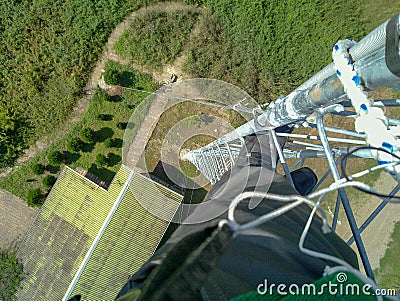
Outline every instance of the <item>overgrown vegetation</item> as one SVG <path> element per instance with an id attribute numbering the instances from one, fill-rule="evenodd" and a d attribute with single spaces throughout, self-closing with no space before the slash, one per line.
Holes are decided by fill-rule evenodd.
<path id="1" fill-rule="evenodd" d="M 187 43 L 189 34 L 197 18 L 197 13 L 189 10 L 159 11 L 152 10 L 141 14 L 133 20 L 128 30 L 124 32 L 115 45 L 116 52 L 123 57 L 130 59 L 135 64 L 157 70 L 161 70 L 163 65 L 172 63 L 181 51 L 183 46 Z M 106 75 L 110 81 L 115 79 L 115 74 L 110 73 Z"/>
<path id="2" fill-rule="evenodd" d="M 43 179 L 42 183 L 45 188 L 49 189 L 54 185 L 56 181 L 56 177 L 55 177 L 52 175 L 46 175 Z"/>
<path id="3" fill-rule="evenodd" d="M 20 287 L 20 283 L 24 276 L 23 267 L 16 257 L 15 252 L 0 249 L 0 300 L 15 300 L 15 294 Z"/>
<path id="4" fill-rule="evenodd" d="M 52 131 L 65 121 L 81 93 L 93 65 L 97 60 L 110 33 L 129 12 L 156 1 L 150 0 L 117 0 L 113 1 L 103 0 L 74 0 L 56 1 L 40 0 L 36 1 L 22 0 L 0 1 L 0 130 L 0 168 L 13 163 L 22 148 L 26 147 L 36 139 Z M 10 114 L 6 112 L 13 112 L 11 116 L 13 120 L 9 123 Z M 15 130 L 7 130 L 13 126 Z M 6 123 L 7 127 L 2 126 Z"/>
<path id="5" fill-rule="evenodd" d="M 188 1 L 202 4 L 211 10 L 213 14 L 204 14 L 201 18 L 198 34 L 192 36 L 185 52 L 187 56 L 185 71 L 197 77 L 208 77 L 222 79 L 237 85 L 245 90 L 256 99 L 263 102 L 274 99 L 282 93 L 287 93 L 331 61 L 331 48 L 335 41 L 348 37 L 359 39 L 365 34 L 365 27 L 358 17 L 361 11 L 360 1 L 297 1 L 259 0 L 246 2 L 225 0 L 206 0 L 202 1 Z"/>
<path id="6" fill-rule="evenodd" d="M 64 158 L 63 157 L 62 153 L 59 151 L 51 151 L 47 157 L 48 161 L 51 165 L 58 166 L 62 163 Z"/>
<path id="7" fill-rule="evenodd" d="M 120 165 L 122 153 L 121 148 L 124 131 L 120 124 L 125 127 L 135 107 L 145 99 L 148 95 L 141 92 L 125 90 L 121 96 L 112 97 L 111 102 L 105 91 L 98 89 L 93 96 L 87 111 L 82 120 L 61 139 L 47 150 L 24 166 L 20 168 L 9 176 L 0 180 L 0 187 L 24 199 L 28 199 L 28 192 L 37 189 L 41 191 L 43 178 L 47 176 L 49 172 L 57 176 L 64 163 L 73 168 L 79 166 L 107 182 L 111 182 Z M 106 70 L 111 69 L 122 75 L 119 84 L 124 83 L 125 86 L 144 89 L 148 91 L 155 91 L 159 86 L 153 81 L 150 76 L 133 70 L 128 67 L 109 62 L 106 66 Z M 37 163 L 46 166 L 46 175 L 36 175 L 32 169 Z M 33 205 L 40 205 L 44 198 L 38 198 L 36 192 L 34 201 L 29 202 Z M 98 165 L 95 158 L 100 154 L 107 160 Z M 111 149 L 103 144 L 107 139 L 111 139 Z M 93 139 L 92 143 L 82 142 L 83 137 Z M 71 146 L 71 141 L 80 141 L 77 148 Z M 99 114 L 108 118 L 98 119 Z M 148 111 L 143 111 L 143 119 Z"/>
<path id="8" fill-rule="evenodd" d="M 387 289 L 398 289 L 400 285 L 400 273 L 399 275 L 400 266 L 399 253 L 400 243 L 399 239 L 400 235 L 400 222 L 396 222 L 392 236 L 392 240 L 389 244 L 384 257 L 380 261 L 380 268 L 375 271 L 375 273 L 378 284 L 382 286 Z"/>
<path id="9" fill-rule="evenodd" d="M 36 188 L 28 191 L 27 196 L 27 201 L 28 205 L 32 207 L 34 206 L 38 206 L 42 204 L 43 204 L 44 199 L 40 188 Z"/>

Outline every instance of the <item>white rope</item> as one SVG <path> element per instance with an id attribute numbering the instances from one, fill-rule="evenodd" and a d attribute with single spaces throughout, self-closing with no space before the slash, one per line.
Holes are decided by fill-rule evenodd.
<path id="1" fill-rule="evenodd" d="M 357 132 L 366 134 L 366 140 L 369 145 L 378 148 L 385 148 L 393 153 L 399 154 L 399 150 L 400 144 L 395 134 L 397 131 L 388 129 L 388 120 L 383 110 L 378 107 L 373 107 L 373 100 L 369 99 L 367 94 L 362 85 L 362 80 L 355 70 L 353 64 L 351 57 L 348 50 L 356 44 L 352 39 L 340 40 L 333 48 L 332 55 L 337 75 L 343 85 L 345 93 L 347 94 L 357 114 L 355 121 L 355 128 Z M 396 161 L 390 154 L 371 150 L 372 154 L 379 164 L 384 164 Z M 400 180 L 400 165 L 391 165 L 384 168 L 389 172 L 398 180 Z"/>
<path id="2" fill-rule="evenodd" d="M 303 203 L 306 203 L 320 212 L 323 221 L 322 230 L 325 234 L 331 231 L 328 225 L 325 210 L 316 202 L 311 201 L 310 199 L 322 196 L 329 192 L 335 191 L 340 188 L 351 187 L 356 187 L 364 189 L 364 190 L 373 191 L 371 187 L 361 182 L 353 181 L 348 182 L 338 182 L 331 184 L 328 188 L 322 189 L 305 197 L 298 195 L 279 195 L 266 192 L 256 192 L 254 191 L 244 192 L 235 197 L 230 204 L 228 211 L 228 220 L 231 222 L 236 223 L 234 215 L 234 212 L 236 208 L 242 200 L 252 198 L 250 197 L 263 198 L 284 202 L 291 202 L 290 204 L 283 206 L 252 221 L 242 225 L 238 225 L 238 231 L 241 231 L 256 227 L 285 213 Z"/>

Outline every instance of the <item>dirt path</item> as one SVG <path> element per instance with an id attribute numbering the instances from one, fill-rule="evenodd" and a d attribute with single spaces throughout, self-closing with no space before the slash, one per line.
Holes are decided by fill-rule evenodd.
<path id="1" fill-rule="evenodd" d="M 160 74 L 160 72 L 153 71 L 142 66 L 136 64 L 132 64 L 129 60 L 121 58 L 120 56 L 115 53 L 113 46 L 118 39 L 125 30 L 128 29 L 130 23 L 137 15 L 146 11 L 162 10 L 166 12 L 177 10 L 187 10 L 191 11 L 196 10 L 200 10 L 202 9 L 192 5 L 185 4 L 181 2 L 160 2 L 148 7 L 143 8 L 133 13 L 123 22 L 118 25 L 115 29 L 110 37 L 109 42 L 107 45 L 107 51 L 105 55 L 106 56 L 105 61 L 109 60 L 123 65 L 128 65 L 132 68 L 142 72 L 150 74 L 153 78 L 153 79 L 159 83 L 164 83 L 170 78 L 170 74 L 167 70 L 172 67 L 177 74 L 182 75 L 182 69 L 183 57 L 181 56 L 176 59 L 172 65 L 167 65 L 163 66 L 163 70 Z"/>
<path id="2" fill-rule="evenodd" d="M 168 99 L 160 96 L 156 96 L 153 101 L 149 109 L 146 117 L 140 126 L 129 148 L 128 152 L 126 156 L 126 160 L 129 164 L 129 167 L 138 172 L 144 172 L 138 165 L 140 159 L 145 150 L 147 144 L 159 119 L 164 111 L 165 107 L 168 103 Z"/>

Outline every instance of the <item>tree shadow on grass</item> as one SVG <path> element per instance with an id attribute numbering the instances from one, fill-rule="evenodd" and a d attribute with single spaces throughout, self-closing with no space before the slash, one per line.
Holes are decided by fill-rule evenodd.
<path id="1" fill-rule="evenodd" d="M 104 167 L 99 168 L 95 165 L 97 164 L 92 164 L 90 168 L 88 170 L 89 173 L 95 176 L 101 180 L 107 183 L 107 184 L 111 183 L 116 173 Z"/>
<path id="2" fill-rule="evenodd" d="M 60 166 L 57 166 L 51 165 L 50 164 L 46 166 L 46 170 L 50 172 L 52 174 L 57 174 L 60 170 Z M 68 163 L 66 162 L 66 164 L 70 164 Z"/>
<path id="3" fill-rule="evenodd" d="M 135 80 L 135 76 L 133 73 L 133 72 L 126 71 L 122 71 L 119 75 L 119 79 L 120 85 L 125 86 L 123 87 L 128 87 L 132 86 Z"/>
<path id="4" fill-rule="evenodd" d="M 119 138 L 115 138 L 114 140 L 113 138 L 112 144 L 113 142 L 113 147 L 120 148 L 122 148 L 123 142 L 123 140 Z"/>
<path id="5" fill-rule="evenodd" d="M 114 95 L 116 96 L 111 96 L 111 101 L 115 103 L 121 102 L 124 100 L 118 95 Z"/>
<path id="6" fill-rule="evenodd" d="M 114 134 L 114 132 L 111 128 L 107 127 L 104 127 L 99 130 L 95 132 L 95 135 L 96 141 L 100 142 L 104 142 L 107 138 L 111 138 Z"/>
<path id="7" fill-rule="evenodd" d="M 64 151 L 63 153 L 65 164 L 69 165 L 77 161 L 81 156 L 79 153 L 72 153 L 68 151 Z"/>
<path id="8" fill-rule="evenodd" d="M 112 167 L 120 163 L 122 158 L 120 157 L 122 156 L 113 153 L 109 153 L 107 156 L 107 162 L 108 166 Z"/>

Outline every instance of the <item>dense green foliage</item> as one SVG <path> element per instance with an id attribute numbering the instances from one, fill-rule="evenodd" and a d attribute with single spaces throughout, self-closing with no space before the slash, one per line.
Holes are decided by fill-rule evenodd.
<path id="1" fill-rule="evenodd" d="M 50 188 L 54 185 L 56 181 L 56 177 L 55 177 L 52 175 L 47 175 L 43 178 L 42 182 L 44 187 L 48 189 L 49 188 Z"/>
<path id="2" fill-rule="evenodd" d="M 119 78 L 120 76 L 118 71 L 114 69 L 107 69 L 104 73 L 104 80 L 107 84 L 112 85 L 118 85 L 119 83 Z"/>
<path id="3" fill-rule="evenodd" d="M 15 294 L 19 287 L 20 283 L 24 276 L 23 267 L 16 257 L 15 252 L 11 252 L 4 250 L 0 249 L 0 300 L 15 300 Z"/>
<path id="4" fill-rule="evenodd" d="M 27 125 L 23 118 L 14 108 L 6 108 L 0 97 L 0 168 L 12 165 L 14 161 L 18 156 L 21 152 L 25 145 L 25 135 L 27 131 Z M 1 79 L 0 81 L 0 88 L 1 86 Z"/>
<path id="5" fill-rule="evenodd" d="M 40 188 L 36 188 L 28 191 L 27 197 L 27 201 L 29 206 L 34 206 L 41 205 L 43 202 L 43 196 Z"/>
<path id="6" fill-rule="evenodd" d="M 42 164 L 34 164 L 32 167 L 32 171 L 35 175 L 39 175 L 43 174 L 45 170 L 45 166 Z"/>
<path id="7" fill-rule="evenodd" d="M 131 22 L 129 30 L 125 31 L 115 45 L 115 49 L 118 54 L 129 59 L 136 64 L 158 70 L 162 69 L 163 65 L 173 62 L 175 58 L 180 54 L 183 45 L 187 44 L 188 36 L 197 17 L 197 13 L 187 10 L 179 10 L 168 12 L 152 10 L 141 14 Z"/>
<path id="8" fill-rule="evenodd" d="M 20 152 L 20 149 L 63 123 L 80 95 L 92 66 L 97 60 L 110 33 L 115 27 L 130 12 L 155 1 L 149 0 L 56 0 L 52 1 L 46 0 L 9 0 L 0 2 L 0 108 L 13 109 L 19 121 L 14 126 L 17 131 L 7 132 L 6 137 L 0 136 L 0 168 L 5 165 L 11 165 Z M 29 130 L 25 131 L 19 125 L 23 122 L 29 125 Z M 0 126 L 3 122 L 2 110 L 0 110 Z"/>
<path id="9" fill-rule="evenodd" d="M 245 90 L 261 102 L 274 98 L 298 85 L 331 61 L 331 48 L 338 39 L 349 37 L 359 39 L 365 32 L 364 28 L 358 17 L 361 7 L 359 1 L 332 0 L 324 1 L 290 1 L 268 0 L 242 1 L 220 0 L 206 0 L 198 2 L 211 9 L 213 14 L 203 14 L 198 34 L 192 37 L 187 49 L 186 71 L 198 77 L 207 77 L 223 79 L 237 85 Z"/>
<path id="10" fill-rule="evenodd" d="M 92 143 L 95 142 L 95 133 L 92 129 L 88 127 L 89 128 L 85 128 L 80 132 L 80 136 L 83 141 L 88 143 Z"/>
<path id="11" fill-rule="evenodd" d="M 113 140 L 111 138 L 107 138 L 104 142 L 104 146 L 107 148 L 109 148 L 113 146 Z"/>
<path id="12" fill-rule="evenodd" d="M 95 161 L 97 168 L 100 168 L 106 165 L 107 163 L 107 158 L 102 154 L 97 154 L 96 157 Z"/>
<path id="13" fill-rule="evenodd" d="M 71 152 L 79 152 L 81 149 L 83 145 L 83 144 L 82 140 L 76 137 L 73 137 L 67 144 L 67 150 Z"/>

